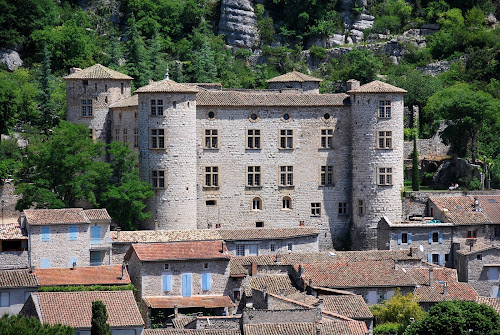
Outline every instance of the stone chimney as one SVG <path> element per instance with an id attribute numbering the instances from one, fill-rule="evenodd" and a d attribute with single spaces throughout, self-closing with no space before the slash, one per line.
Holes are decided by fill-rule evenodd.
<path id="1" fill-rule="evenodd" d="M 252 261 L 251 264 L 251 271 L 250 275 L 253 276 L 257 274 L 258 270 L 257 262 L 256 261 Z"/>
<path id="2" fill-rule="evenodd" d="M 347 81 L 347 91 L 353 90 L 360 87 L 360 81 L 353 79 L 351 79 Z"/>
<path id="3" fill-rule="evenodd" d="M 121 278 L 119 279 L 123 280 L 125 278 L 126 268 L 125 264 L 122 264 L 122 268 L 121 271 L 122 269 Z"/>
<path id="4" fill-rule="evenodd" d="M 433 287 L 434 285 L 434 271 L 433 267 L 430 267 L 429 270 L 429 283 L 430 287 Z"/>
<path id="5" fill-rule="evenodd" d="M 444 296 L 448 296 L 449 294 L 448 283 L 449 282 L 445 281 L 443 283 L 443 294 Z"/>
<path id="6" fill-rule="evenodd" d="M 75 270 L 77 266 L 77 263 L 75 262 L 72 263 L 72 268 L 70 269 Z"/>
<path id="7" fill-rule="evenodd" d="M 178 316 L 178 305 L 176 304 L 174 304 L 174 317 L 177 318 Z"/>
<path id="8" fill-rule="evenodd" d="M 121 229 L 122 228 L 118 227 L 116 229 L 116 236 L 117 240 L 120 240 L 120 235 Z"/>
<path id="9" fill-rule="evenodd" d="M 302 264 L 300 264 L 298 270 L 298 276 L 301 277 L 303 276 L 304 272 L 304 270 Z"/>
<path id="10" fill-rule="evenodd" d="M 276 254 L 276 263 L 281 263 L 281 254 L 277 253 L 279 254 Z"/>
<path id="11" fill-rule="evenodd" d="M 266 299 L 267 295 L 267 289 L 265 288 L 262 289 L 263 298 Z"/>

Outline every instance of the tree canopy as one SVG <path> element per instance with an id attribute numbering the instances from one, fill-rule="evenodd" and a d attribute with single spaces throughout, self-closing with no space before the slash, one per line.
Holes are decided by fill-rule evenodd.
<path id="1" fill-rule="evenodd" d="M 0 335 L 73 335 L 74 331 L 72 327 L 60 325 L 42 325 L 38 319 L 31 317 L 25 317 L 21 315 L 10 315 L 4 314 L 0 319 Z"/>
<path id="2" fill-rule="evenodd" d="M 91 330 L 90 335 L 111 335 L 110 325 L 107 322 L 108 316 L 105 304 L 102 301 L 98 300 L 93 302 L 92 303 L 92 313 L 91 326 Z"/>

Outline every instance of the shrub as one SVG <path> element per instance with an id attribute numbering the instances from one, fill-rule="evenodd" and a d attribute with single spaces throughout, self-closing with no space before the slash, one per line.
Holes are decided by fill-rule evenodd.
<path id="1" fill-rule="evenodd" d="M 378 325 L 374 328 L 373 333 L 375 335 L 395 335 L 400 334 L 404 331 L 404 327 L 402 324 L 398 323 L 385 323 L 383 324 Z"/>
<path id="2" fill-rule="evenodd" d="M 310 49 L 310 52 L 311 56 L 319 60 L 322 60 L 326 58 L 327 53 L 325 48 L 313 45 L 312 45 Z"/>
<path id="3" fill-rule="evenodd" d="M 481 182 L 477 177 L 473 177 L 471 181 L 469 182 L 468 187 L 469 190 L 480 190 L 481 188 Z"/>

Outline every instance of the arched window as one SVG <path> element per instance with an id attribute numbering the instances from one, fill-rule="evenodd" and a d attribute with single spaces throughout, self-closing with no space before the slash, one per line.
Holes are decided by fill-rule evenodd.
<path id="1" fill-rule="evenodd" d="M 258 197 L 254 197 L 252 201 L 252 210 L 256 211 L 257 210 L 262 210 L 262 199 Z"/>
<path id="2" fill-rule="evenodd" d="M 292 209 L 292 201 L 291 197 L 288 196 L 284 196 L 282 200 L 282 209 L 287 210 Z"/>

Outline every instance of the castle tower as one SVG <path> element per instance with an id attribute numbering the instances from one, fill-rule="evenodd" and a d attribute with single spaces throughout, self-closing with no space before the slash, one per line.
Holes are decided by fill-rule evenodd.
<path id="1" fill-rule="evenodd" d="M 135 91 L 138 95 L 139 123 L 139 149 L 140 175 L 142 180 L 151 182 L 155 194 L 149 201 L 148 207 L 152 210 L 152 217 L 145 228 L 154 229 L 169 229 L 188 230 L 197 228 L 197 192 L 196 188 L 197 170 L 196 143 L 196 97 L 197 89 L 166 79 L 161 81 L 154 82 Z"/>
<path id="2" fill-rule="evenodd" d="M 109 105 L 118 101 L 131 95 L 131 77 L 110 69 L 100 64 L 95 65 L 84 69 L 72 68 L 70 74 L 65 77 L 66 83 L 67 105 L 67 113 L 66 117 L 67 121 L 77 124 L 82 123 L 88 127 L 93 138 L 109 143 L 111 139 L 111 135 L 110 131 L 111 121 L 109 115 Z"/>
<path id="3" fill-rule="evenodd" d="M 302 93 L 311 94 L 319 94 L 319 86 L 323 79 L 316 78 L 309 75 L 304 74 L 294 70 L 294 71 L 272 78 L 266 81 L 268 84 L 269 89 L 280 90 L 297 90 Z"/>
<path id="4" fill-rule="evenodd" d="M 406 91 L 397 87 L 378 81 L 374 81 L 362 86 L 357 81 L 351 80 L 348 84 L 348 93 L 351 99 L 352 163 L 352 194 L 353 224 L 351 236 L 354 250 L 369 249 L 377 248 L 376 231 L 376 226 L 381 217 L 385 216 L 394 221 L 400 220 L 402 215 L 402 203 L 401 194 L 403 187 L 403 98 Z"/>

